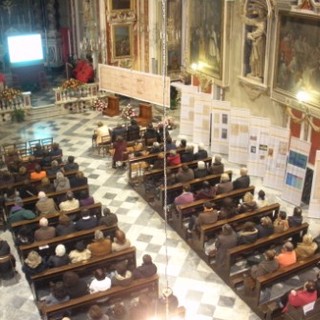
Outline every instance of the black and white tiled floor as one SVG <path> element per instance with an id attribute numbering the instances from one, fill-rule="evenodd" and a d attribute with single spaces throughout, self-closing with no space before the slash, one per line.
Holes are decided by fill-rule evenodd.
<path id="1" fill-rule="evenodd" d="M 91 149 L 91 135 L 99 120 L 105 121 L 111 128 L 119 121 L 119 117 L 109 118 L 93 111 L 81 114 L 71 114 L 62 118 L 46 119 L 40 122 L 16 124 L 5 124 L 0 127 L 0 145 L 15 140 L 29 140 L 54 136 L 54 141 L 59 142 L 64 152 L 64 156 L 73 155 L 88 178 L 91 193 L 97 201 L 108 207 L 118 215 L 120 227 L 126 232 L 128 237 L 137 249 L 137 263 L 140 264 L 142 255 L 148 253 L 152 256 L 158 267 L 160 278 L 160 289 L 166 285 L 165 274 L 167 274 L 169 285 L 178 297 L 181 305 L 187 307 L 187 314 L 186 319 L 209 320 L 255 320 L 259 319 L 237 295 L 208 267 L 172 229 L 168 227 L 166 241 L 164 221 L 127 184 L 127 172 L 123 170 L 112 170 L 110 159 L 100 157 Z M 33 320 L 40 319 L 33 301 L 31 292 L 20 270 L 21 266 L 18 262 L 18 269 L 21 275 L 19 283 L 3 283 L 0 289 L 0 319 L 16 319 Z M 281 201 L 278 197 L 278 193 L 265 189 L 271 201 Z M 251 182 L 259 189 L 262 184 L 261 180 L 253 177 Z M 0 235 L 12 244 L 12 239 L 8 231 Z M 227 164 L 226 169 L 233 169 L 237 174 L 239 166 Z M 313 233 L 316 234 L 319 229 L 319 224 L 315 221 Z M 168 264 L 166 269 L 166 251 L 165 244 L 167 244 Z M 178 137 L 178 128 L 172 135 Z M 291 214 L 292 207 L 288 207 Z"/>

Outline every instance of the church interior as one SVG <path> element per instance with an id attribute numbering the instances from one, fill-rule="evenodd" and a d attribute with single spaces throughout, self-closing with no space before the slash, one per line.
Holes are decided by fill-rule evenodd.
<path id="1" fill-rule="evenodd" d="M 320 120 L 319 71 L 320 3 L 315 0 L 0 0 L 0 243 L 0 319 L 46 319 L 64 320 L 150 319 L 245 320 L 317 320 L 320 314 L 320 179 Z M 36 185 L 34 180 L 5 182 L 5 174 L 12 169 L 15 177 L 21 174 L 13 162 L 25 167 L 33 161 L 37 143 L 50 155 L 55 144 L 59 144 L 61 168 L 72 155 L 86 178 L 85 186 L 69 187 L 78 196 L 83 187 L 92 196 L 98 210 L 89 211 L 100 218 L 105 207 L 117 216 L 117 226 L 99 226 L 92 230 L 54 238 L 20 245 L 16 237 L 23 226 L 37 229 L 41 216 L 8 222 L 19 197 L 23 207 L 35 211 L 38 192 L 21 196 L 25 184 Z M 135 280 L 127 287 L 115 286 L 105 291 L 48 305 L 44 303 L 52 282 L 61 281 L 63 272 L 75 270 L 89 283 L 94 277 L 94 269 L 101 268 L 113 277 L 118 263 L 124 260 L 131 272 L 141 264 L 145 255 L 150 255 L 157 268 L 157 276 Z M 59 243 L 65 244 L 67 251 L 80 239 L 89 244 L 94 238 L 94 231 L 100 229 L 112 240 L 118 227 L 131 242 L 127 255 L 114 252 L 104 257 L 47 269 L 27 280 L 24 270 L 28 254 L 33 250 L 48 258 L 44 252 L 53 252 Z M 189 180 L 188 185 L 196 195 L 205 181 L 211 185 L 214 195 L 176 205 L 175 199 L 184 192 L 186 184 L 178 181 L 170 186 L 170 175 L 184 169 L 181 162 L 172 166 L 165 154 L 184 154 L 189 146 L 194 154 L 205 148 L 207 156 L 202 159 L 207 175 Z M 289 241 L 297 250 L 307 235 L 312 235 L 313 253 L 289 265 L 253 278 L 252 270 L 265 260 L 267 250 L 280 255 Z M 266 216 L 274 226 L 283 210 L 289 217 L 288 228 L 248 243 L 239 241 L 244 225 L 250 221 L 257 227 Z M 226 192 L 216 193 L 224 173 L 210 173 L 209 169 L 220 157 L 230 182 L 242 178 L 245 167 L 250 178 L 248 185 Z M 219 261 L 218 242 L 226 225 L 237 232 L 237 244 L 225 250 L 223 261 Z M 1 275 L 8 253 L 1 252 L 4 241 L 9 244 L 16 270 L 9 279 Z M 199 215 L 209 200 L 220 217 L 213 223 L 199 224 Z M 116 159 L 118 139 L 112 135 L 119 126 L 126 132 L 126 158 Z M 290 299 L 305 293 L 308 282 L 315 284 L 315 298 L 296 305 Z M 222 206 L 226 198 L 231 199 L 237 213 L 234 217 L 221 218 Z M 166 128 L 151 144 L 145 136 L 149 124 L 155 128 Z M 254 195 L 255 209 L 241 212 L 248 192 Z M 48 213 L 49 226 L 56 226 L 65 212 Z M 140 127 L 139 137 L 131 139 L 128 130 L 133 119 Z M 290 218 L 297 208 L 302 212 L 299 225 L 290 225 Z M 57 205 L 67 192 L 55 190 L 51 193 Z M 201 166 L 195 156 L 187 165 L 196 172 Z M 155 155 L 151 155 L 152 145 L 157 139 L 163 148 Z M 100 123 L 108 129 L 99 142 L 97 135 Z M 259 206 L 261 189 L 265 192 L 267 204 Z M 97 305 L 103 314 L 91 315 L 91 305 Z M 172 296 L 178 300 L 175 310 L 170 310 Z M 174 153 L 168 149 L 171 137 L 176 145 Z M 140 313 L 142 296 L 148 298 Z M 160 159 L 161 168 L 155 169 L 156 159 Z M 187 140 L 187 147 L 179 146 L 181 140 Z M 116 315 L 117 308 L 124 309 L 123 314 Z M 16 198 L 7 197 L 11 190 Z M 194 217 L 196 228 L 190 227 Z"/>

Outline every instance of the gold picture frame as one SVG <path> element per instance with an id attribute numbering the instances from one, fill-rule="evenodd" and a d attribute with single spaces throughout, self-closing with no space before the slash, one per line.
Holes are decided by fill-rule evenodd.
<path id="1" fill-rule="evenodd" d="M 134 8 L 134 0 L 109 0 L 109 5 L 110 11 L 126 11 L 133 10 Z"/>
<path id="2" fill-rule="evenodd" d="M 133 28 L 132 24 L 116 24 L 112 25 L 112 47 L 113 45 L 112 51 L 113 59 L 119 59 L 128 58 L 132 57 L 133 53 Z"/>

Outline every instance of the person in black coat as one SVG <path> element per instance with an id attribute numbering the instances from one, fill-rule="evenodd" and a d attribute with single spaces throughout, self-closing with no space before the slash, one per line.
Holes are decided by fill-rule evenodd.
<path id="1" fill-rule="evenodd" d="M 239 245 L 244 244 L 249 244 L 253 243 L 257 240 L 258 236 L 258 229 L 256 228 L 254 223 L 247 221 L 249 222 L 245 222 L 242 229 L 238 234 L 238 243 Z"/>
<path id="2" fill-rule="evenodd" d="M 151 145 L 149 142 L 148 144 L 148 140 L 153 139 L 151 140 L 156 139 L 159 143 L 160 137 L 159 139 L 159 135 L 155 128 L 153 126 L 151 122 L 150 124 L 148 124 L 147 128 L 144 134 L 145 145 Z M 152 144 L 154 142 L 153 140 Z"/>
<path id="3" fill-rule="evenodd" d="M 117 137 L 120 136 L 125 139 L 126 139 L 127 135 L 127 131 L 126 128 L 119 123 L 118 123 L 116 127 L 112 130 L 112 142 L 116 142 L 117 141 Z"/>
<path id="4" fill-rule="evenodd" d="M 181 154 L 181 161 L 182 163 L 189 162 L 195 160 L 194 154 L 193 152 L 193 148 L 192 146 L 188 146 L 184 149 L 186 150 Z"/>
<path id="5" fill-rule="evenodd" d="M 301 225 L 303 221 L 302 215 L 302 211 L 301 207 L 295 207 L 293 211 L 293 215 L 288 217 L 289 228 L 290 227 L 297 227 Z"/>
<path id="6" fill-rule="evenodd" d="M 143 261 L 142 265 L 133 270 L 132 274 L 134 279 L 146 278 L 151 276 L 157 273 L 157 266 L 153 263 L 152 258 L 150 255 L 146 254 L 143 257 Z"/>
<path id="7" fill-rule="evenodd" d="M 68 158 L 67 162 L 64 166 L 64 171 L 66 172 L 71 171 L 75 171 L 79 170 L 79 166 L 78 163 L 74 162 L 75 161 L 75 157 L 73 156 L 68 156 Z"/>
<path id="8" fill-rule="evenodd" d="M 131 122 L 129 126 L 128 125 L 127 134 L 127 141 L 131 141 L 140 139 L 140 128 L 136 120 L 135 119 L 131 119 Z"/>
<path id="9" fill-rule="evenodd" d="M 248 175 L 248 173 L 247 168 L 243 167 L 240 170 L 240 177 L 233 181 L 233 189 L 239 189 L 246 188 L 250 186 L 250 178 Z"/>
<path id="10" fill-rule="evenodd" d="M 98 221 L 96 217 L 97 216 L 90 216 L 90 214 L 89 210 L 85 209 L 84 208 L 81 212 L 81 216 L 82 216 L 75 224 L 76 230 L 80 231 L 81 230 L 86 230 L 91 229 L 97 226 L 98 225 Z"/>
<path id="11" fill-rule="evenodd" d="M 266 237 L 274 233 L 274 230 L 273 223 L 270 217 L 262 217 L 260 221 L 260 226 L 259 224 L 256 228 L 258 229 L 258 238 L 261 238 Z"/>
<path id="12" fill-rule="evenodd" d="M 202 144 L 201 142 L 198 146 L 198 153 L 197 151 L 194 155 L 194 160 L 202 160 L 207 158 L 208 157 L 208 153 L 207 152 L 204 148 L 203 142 Z"/>
<path id="13" fill-rule="evenodd" d="M 71 188 L 73 188 L 83 186 L 88 184 L 88 182 L 87 177 L 85 177 L 83 172 L 82 171 L 78 171 L 75 176 L 71 177 L 70 178 L 70 184 Z"/>
<path id="14" fill-rule="evenodd" d="M 71 220 L 66 214 L 61 214 L 59 217 L 59 222 L 57 226 L 56 227 L 56 235 L 59 236 L 70 234 L 76 231 L 75 225 Z"/>
<path id="15" fill-rule="evenodd" d="M 58 267 L 69 264 L 70 262 L 69 256 L 66 253 L 66 249 L 64 245 L 62 244 L 60 244 L 56 246 L 55 251 L 55 255 L 51 255 L 48 260 L 47 263 L 47 264 L 49 268 Z"/>
<path id="16" fill-rule="evenodd" d="M 22 270 L 25 274 L 26 278 L 30 284 L 31 280 L 31 276 L 35 275 L 46 270 L 47 266 L 43 258 L 36 251 L 32 250 L 33 251 L 30 251 L 27 257 L 24 262 L 24 264 L 22 268 Z"/>
<path id="17" fill-rule="evenodd" d="M 85 280 L 79 278 L 78 274 L 72 271 L 68 271 L 63 274 L 63 282 L 71 299 L 75 298 L 80 297 L 89 293 L 88 286 Z"/>

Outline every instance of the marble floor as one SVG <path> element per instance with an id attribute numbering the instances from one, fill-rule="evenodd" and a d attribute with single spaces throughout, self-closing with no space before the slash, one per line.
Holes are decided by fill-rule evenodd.
<path id="1" fill-rule="evenodd" d="M 88 178 L 91 193 L 97 201 L 108 207 L 118 215 L 119 225 L 127 234 L 132 243 L 137 249 L 137 263 L 140 264 L 142 255 L 146 253 L 150 254 L 157 265 L 160 277 L 160 288 L 164 288 L 166 284 L 166 273 L 169 285 L 187 310 L 186 319 L 209 320 L 255 320 L 259 319 L 237 295 L 202 261 L 198 257 L 182 239 L 169 226 L 167 232 L 167 238 L 165 232 L 165 223 L 149 206 L 127 183 L 127 171 L 112 169 L 110 159 L 99 156 L 91 147 L 91 135 L 98 121 L 102 120 L 112 127 L 119 121 L 120 117 L 108 118 L 94 111 L 90 111 L 82 114 L 72 114 L 58 118 L 51 118 L 41 121 L 18 124 L 5 123 L 0 126 L 0 144 L 16 141 L 29 140 L 53 136 L 55 142 L 59 143 L 64 152 L 64 156 L 74 155 L 82 170 Z M 34 303 L 32 294 L 22 272 L 18 257 L 14 251 L 18 262 L 18 269 L 20 276 L 17 281 L 3 282 L 0 288 L 0 319 L 14 319 L 35 320 L 40 318 Z M 276 201 L 281 203 L 283 209 L 287 209 L 288 213 L 292 214 L 292 206 L 281 201 L 279 192 L 270 189 L 264 188 L 270 201 Z M 311 224 L 311 231 L 313 235 L 317 235 L 320 229 L 318 220 L 314 220 Z M 233 169 L 237 178 L 239 166 L 228 162 L 224 159 L 226 169 Z M 258 190 L 263 187 L 261 179 L 252 177 L 252 183 Z M 13 249 L 11 236 L 8 232 L 2 232 L 1 237 L 7 240 Z M 179 127 L 172 132 L 173 137 L 179 138 Z M 168 255 L 168 265 L 166 265 L 166 251 Z M 178 112 L 169 111 L 173 116 Z M 303 214 L 307 215 L 306 207 Z"/>

